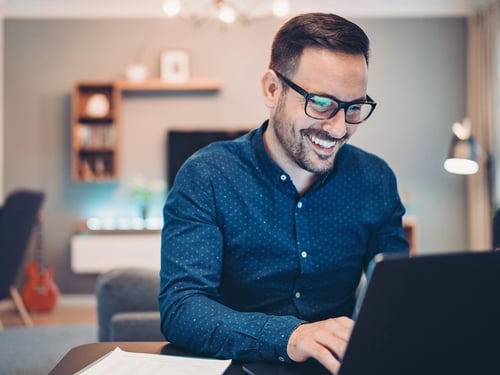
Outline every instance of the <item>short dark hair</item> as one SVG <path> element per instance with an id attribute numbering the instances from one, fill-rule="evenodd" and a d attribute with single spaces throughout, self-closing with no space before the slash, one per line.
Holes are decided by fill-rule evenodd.
<path id="1" fill-rule="evenodd" d="M 326 49 L 351 54 L 363 54 L 368 65 L 370 47 L 370 43 L 366 34 L 359 26 L 348 20 L 335 14 L 314 12 L 298 15 L 288 20 L 278 31 L 275 36 L 272 44 L 271 57 L 269 68 L 287 75 L 291 75 L 296 71 L 300 57 L 305 48 L 315 48 Z"/>

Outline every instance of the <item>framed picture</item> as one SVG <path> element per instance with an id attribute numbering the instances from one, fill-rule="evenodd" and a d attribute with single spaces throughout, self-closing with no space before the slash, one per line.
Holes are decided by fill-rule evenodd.
<path id="1" fill-rule="evenodd" d="M 188 80 L 190 75 L 189 56 L 186 50 L 169 50 L 162 53 L 161 58 L 161 79 L 165 82 L 184 82 Z"/>

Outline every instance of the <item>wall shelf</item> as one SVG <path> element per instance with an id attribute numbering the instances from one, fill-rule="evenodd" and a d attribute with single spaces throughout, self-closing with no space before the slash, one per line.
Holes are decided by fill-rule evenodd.
<path id="1" fill-rule="evenodd" d="M 117 87 L 123 91 L 217 91 L 221 89 L 221 84 L 218 80 L 197 78 L 194 78 L 186 82 L 178 83 L 168 83 L 158 79 L 151 79 L 139 82 L 136 82 L 124 80 L 117 81 Z"/>
<path id="2" fill-rule="evenodd" d="M 73 92 L 72 125 L 72 172 L 73 180 L 77 182 L 107 182 L 117 180 L 119 173 L 120 139 L 121 135 L 120 126 L 121 104 L 123 92 L 194 92 L 199 93 L 216 92 L 221 89 L 221 84 L 218 80 L 206 78 L 194 78 L 186 82 L 172 83 L 165 82 L 159 79 L 150 79 L 139 82 L 125 80 L 107 81 L 86 81 L 78 82 L 74 85 Z M 92 111 L 99 111 L 98 115 Z"/>

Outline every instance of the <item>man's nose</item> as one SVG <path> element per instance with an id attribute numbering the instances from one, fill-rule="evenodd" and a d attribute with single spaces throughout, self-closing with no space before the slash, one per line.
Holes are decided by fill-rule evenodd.
<path id="1" fill-rule="evenodd" d="M 347 128 L 345 118 L 345 110 L 341 109 L 331 118 L 323 122 L 322 125 L 323 130 L 327 131 L 331 136 L 339 139 L 345 136 L 347 132 Z"/>

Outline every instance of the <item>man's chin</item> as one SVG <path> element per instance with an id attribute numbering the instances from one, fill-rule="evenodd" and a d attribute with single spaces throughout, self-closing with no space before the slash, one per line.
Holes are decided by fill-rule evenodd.
<path id="1" fill-rule="evenodd" d="M 335 155 L 331 155 L 328 159 L 324 160 L 324 159 L 317 158 L 315 161 L 309 160 L 306 162 L 300 164 L 301 168 L 308 171 L 308 172 L 321 175 L 329 172 L 333 169 L 334 159 Z"/>

